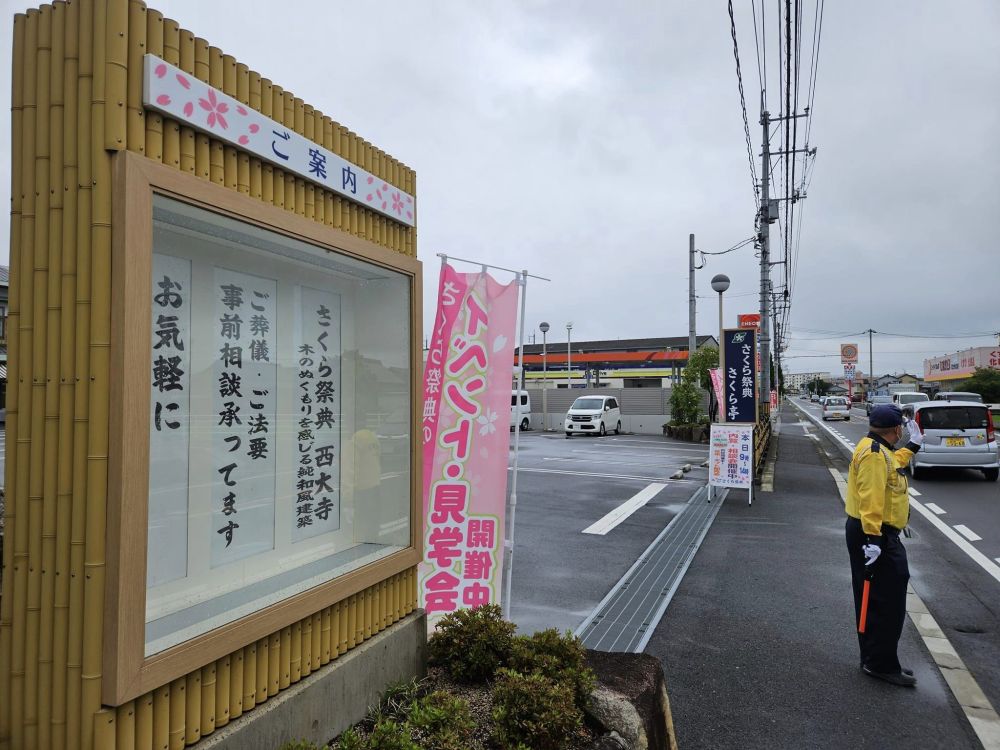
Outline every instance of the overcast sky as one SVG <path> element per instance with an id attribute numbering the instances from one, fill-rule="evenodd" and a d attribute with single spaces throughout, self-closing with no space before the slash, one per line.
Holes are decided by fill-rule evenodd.
<path id="1" fill-rule="evenodd" d="M 526 320 L 531 331 L 544 319 L 551 324 L 550 341 L 565 341 L 565 322 L 573 320 L 573 340 L 687 335 L 687 235 L 695 233 L 699 250 L 720 251 L 753 234 L 754 206 L 726 2 L 527 2 L 523 0 L 353 3 L 310 0 L 152 0 L 158 9 L 417 170 L 419 256 L 425 263 L 425 330 L 432 324 L 440 251 L 549 277 L 551 283 L 529 281 Z M 810 146 L 818 149 L 804 210 L 792 301 L 787 372 L 839 369 L 839 342 L 860 342 L 867 371 L 867 329 L 915 336 L 964 334 L 955 338 L 875 337 L 875 371 L 921 371 L 924 357 L 997 342 L 983 333 L 1000 331 L 1000 161 L 995 148 L 1000 126 L 1000 5 L 994 0 L 956 2 L 837 0 L 825 8 Z M 759 265 L 750 246 L 710 260 L 698 276 L 698 334 L 715 333 L 719 319 L 710 276 L 726 272 L 733 281 L 726 298 L 726 324 L 758 308 Z M 760 151 L 759 88 L 750 2 L 736 0 L 736 17 L 754 158 Z M 11 17 L 26 4 L 2 0 L 0 98 L 9 102 Z M 777 0 L 766 0 L 771 112 L 778 112 Z M 800 109 L 804 104 L 815 0 L 805 0 Z M 0 164 L 0 195 L 9 200 L 9 161 Z M 3 214 L 1 258 L 8 256 L 8 215 Z M 0 128 L 9 137 L 9 109 L 4 106 Z"/>

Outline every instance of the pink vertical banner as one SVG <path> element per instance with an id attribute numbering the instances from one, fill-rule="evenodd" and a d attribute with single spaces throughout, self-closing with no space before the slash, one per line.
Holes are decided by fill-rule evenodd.
<path id="1" fill-rule="evenodd" d="M 439 283 L 438 308 L 425 368 L 423 402 L 423 485 L 424 559 L 420 567 L 420 602 L 432 623 L 449 611 L 500 602 L 509 446 L 509 416 L 518 292 L 516 280 L 503 286 L 485 272 L 463 274 L 444 263 Z"/>
<path id="2" fill-rule="evenodd" d="M 723 408 L 724 401 L 723 396 L 723 385 L 721 372 L 719 368 L 710 368 L 708 371 L 717 402 L 721 411 Z"/>

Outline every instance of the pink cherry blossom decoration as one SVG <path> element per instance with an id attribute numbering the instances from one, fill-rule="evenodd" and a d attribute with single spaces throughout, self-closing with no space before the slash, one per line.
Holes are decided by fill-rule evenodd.
<path id="1" fill-rule="evenodd" d="M 247 110 L 242 106 L 237 105 L 237 110 L 240 115 L 245 116 L 248 114 Z"/>
<path id="2" fill-rule="evenodd" d="M 366 201 L 370 203 L 373 199 L 373 195 L 369 193 L 366 197 Z"/>
<path id="3" fill-rule="evenodd" d="M 250 133 L 255 134 L 259 131 L 259 125 L 258 125 L 254 123 L 250 125 L 248 129 L 249 129 Z"/>
<path id="4" fill-rule="evenodd" d="M 190 81 L 184 76 L 179 74 L 175 77 L 182 87 L 189 90 L 191 87 Z"/>
<path id="5" fill-rule="evenodd" d="M 192 102 L 187 102 L 184 107 L 183 111 L 186 117 L 191 117 L 194 107 Z"/>
<path id="6" fill-rule="evenodd" d="M 371 185 L 374 181 L 374 177 L 373 176 L 369 176 L 367 179 L 367 183 Z"/>
<path id="7" fill-rule="evenodd" d="M 161 94 L 156 98 L 157 103 L 163 106 L 166 106 L 170 104 L 171 100 L 169 96 L 165 94 Z"/>
<path id="8" fill-rule="evenodd" d="M 157 65 L 154 72 L 157 77 L 162 79 L 166 74 L 167 70 L 166 65 L 161 63 L 162 64 Z"/>
<path id="9" fill-rule="evenodd" d="M 217 122 L 223 130 L 228 128 L 228 124 L 223 116 L 228 110 L 228 105 L 223 102 L 219 102 L 215 94 L 215 89 L 208 88 L 208 99 L 203 98 L 199 98 L 199 104 L 202 109 L 209 112 L 207 119 L 208 126 L 214 128 Z"/>
<path id="10" fill-rule="evenodd" d="M 246 134 L 242 135 L 238 138 L 238 142 L 242 145 L 247 145 L 249 142 L 249 138 Z"/>

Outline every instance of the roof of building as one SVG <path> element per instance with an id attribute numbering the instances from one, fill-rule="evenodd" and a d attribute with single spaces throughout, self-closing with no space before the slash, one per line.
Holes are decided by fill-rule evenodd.
<path id="1" fill-rule="evenodd" d="M 572 341 L 570 345 L 574 354 L 580 353 L 619 352 L 662 351 L 670 349 L 681 350 L 688 350 L 688 336 L 682 337 L 668 337 L 606 340 L 586 341 Z M 706 345 L 718 346 L 716 337 L 709 335 L 696 336 L 696 343 L 698 347 Z M 523 349 L 526 355 L 543 353 L 543 344 L 526 344 Z M 548 353 L 557 353 L 561 347 L 565 351 L 566 342 L 551 341 L 546 344 Z"/>

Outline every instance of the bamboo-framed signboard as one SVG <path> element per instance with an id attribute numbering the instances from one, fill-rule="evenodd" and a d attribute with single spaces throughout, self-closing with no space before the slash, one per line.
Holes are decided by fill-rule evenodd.
<path id="1" fill-rule="evenodd" d="M 115 158 L 113 222 L 112 365 L 104 702 L 116 706 L 415 564 L 420 558 L 418 432 L 420 263 L 413 259 L 125 152 Z"/>

